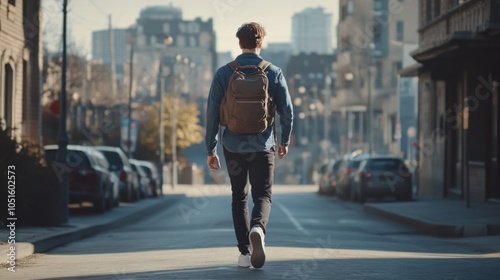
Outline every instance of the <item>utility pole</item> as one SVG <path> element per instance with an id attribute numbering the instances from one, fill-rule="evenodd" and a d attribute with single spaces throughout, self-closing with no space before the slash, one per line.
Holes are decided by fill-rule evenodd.
<path id="1" fill-rule="evenodd" d="M 164 121 L 164 96 L 163 92 L 164 86 L 164 79 L 162 71 L 163 67 L 162 66 L 162 55 L 160 55 L 159 60 L 157 84 L 157 93 L 159 96 L 159 104 L 160 108 L 159 119 L 159 162 L 158 170 L 160 177 L 160 187 L 162 190 L 164 181 L 163 170 L 163 166 L 165 159 L 165 155 L 164 124 L 163 119 Z"/>
<path id="2" fill-rule="evenodd" d="M 62 166 L 66 166 L 67 146 L 69 141 L 66 127 L 67 111 L 66 82 L 67 54 L 66 55 L 67 49 L 67 0 L 63 0 L 63 36 L 62 40 L 63 42 L 62 65 L 62 71 L 60 99 L 60 117 L 58 143 L 59 145 L 57 155 L 57 162 Z M 62 174 L 62 178 L 60 194 L 60 223 L 68 223 L 69 209 L 68 210 L 69 199 L 68 172 L 64 171 Z"/>
<path id="3" fill-rule="evenodd" d="M 133 79 L 133 67 L 134 47 L 134 43 L 133 41 L 130 45 L 130 52 L 129 73 L 129 87 L 128 108 L 128 115 L 127 136 L 127 144 L 126 142 L 127 150 L 127 155 L 129 159 L 132 158 L 132 145 L 131 141 L 132 111 L 132 101 Z"/>
<path id="4" fill-rule="evenodd" d="M 367 69 L 368 91 L 368 103 L 367 107 L 368 111 L 368 122 L 367 120 L 368 128 L 368 154 L 371 155 L 373 151 L 373 112 L 372 95 L 372 91 L 371 62 L 372 62 L 371 55 L 371 49 L 372 51 L 371 44 L 370 44 L 366 50 L 366 58 L 368 66 Z"/>
<path id="5" fill-rule="evenodd" d="M 176 113 L 177 115 L 175 103 L 176 97 L 176 85 L 175 81 L 176 77 L 175 70 L 175 66 L 174 68 L 174 73 L 172 81 L 172 133 L 171 138 L 172 160 L 172 178 L 171 185 L 172 189 L 174 189 L 176 185 L 177 181 L 177 159 L 176 140 L 177 136 L 176 134 L 177 124 Z"/>
<path id="6" fill-rule="evenodd" d="M 108 17 L 109 21 L 109 35 L 110 45 L 111 69 L 111 73 L 112 93 L 113 97 L 117 97 L 117 93 L 116 72 L 116 67 L 115 50 L 114 33 L 112 27 L 112 16 L 110 13 Z"/>

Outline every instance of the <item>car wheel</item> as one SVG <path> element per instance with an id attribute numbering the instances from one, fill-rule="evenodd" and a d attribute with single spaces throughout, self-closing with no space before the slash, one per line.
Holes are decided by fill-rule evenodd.
<path id="1" fill-rule="evenodd" d="M 343 200 L 349 200 L 351 195 L 352 190 L 350 189 L 352 188 L 345 186 L 347 187 L 344 187 L 342 196 Z"/>
<path id="2" fill-rule="evenodd" d="M 358 202 L 361 203 L 365 203 L 366 201 L 366 193 L 362 190 L 364 189 L 360 189 L 360 192 L 358 196 L 357 197 Z"/>
<path id="3" fill-rule="evenodd" d="M 114 201 L 113 191 L 111 190 L 108 191 L 108 196 L 106 200 L 106 204 L 105 206 L 106 210 L 110 211 L 113 207 Z"/>
<path id="4" fill-rule="evenodd" d="M 320 195 L 324 195 L 325 193 L 321 187 L 320 185 L 318 189 L 318 194 Z"/>
<path id="5" fill-rule="evenodd" d="M 412 194 L 410 193 L 406 193 L 408 194 L 401 195 L 396 198 L 399 201 L 411 201 L 412 199 Z"/>
<path id="6" fill-rule="evenodd" d="M 358 202 L 361 203 L 365 203 L 366 199 L 366 192 L 365 187 L 367 186 L 360 185 L 359 187 Z"/>
<path id="7" fill-rule="evenodd" d="M 107 200 L 102 190 L 103 189 L 101 186 L 101 190 L 100 193 L 97 197 L 93 203 L 94 210 L 98 213 L 103 213 L 106 209 Z"/>
<path id="8" fill-rule="evenodd" d="M 350 200 L 354 202 L 357 202 L 358 200 L 358 196 L 356 191 L 354 187 L 353 189 L 352 187 L 350 195 Z"/>

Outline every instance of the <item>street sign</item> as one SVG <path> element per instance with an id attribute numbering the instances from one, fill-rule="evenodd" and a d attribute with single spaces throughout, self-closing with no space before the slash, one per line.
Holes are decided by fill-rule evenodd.
<path id="1" fill-rule="evenodd" d="M 138 122 L 136 119 L 132 119 L 131 123 L 130 124 L 130 139 L 128 139 L 129 137 L 129 133 L 128 129 L 129 125 L 129 118 L 125 118 L 121 120 L 121 146 L 124 151 L 128 153 L 130 151 L 131 153 L 135 152 L 137 144 L 138 134 Z"/>

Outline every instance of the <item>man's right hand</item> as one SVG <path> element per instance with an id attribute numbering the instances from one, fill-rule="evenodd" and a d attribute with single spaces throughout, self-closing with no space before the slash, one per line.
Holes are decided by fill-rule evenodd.
<path id="1" fill-rule="evenodd" d="M 288 152 L 288 148 L 287 146 L 279 145 L 278 148 L 278 155 L 279 159 L 281 159 L 286 156 L 286 155 Z"/>
<path id="2" fill-rule="evenodd" d="M 220 163 L 219 158 L 215 153 L 215 155 L 207 157 L 207 164 L 210 170 L 213 171 L 218 171 L 216 170 L 220 169 Z"/>

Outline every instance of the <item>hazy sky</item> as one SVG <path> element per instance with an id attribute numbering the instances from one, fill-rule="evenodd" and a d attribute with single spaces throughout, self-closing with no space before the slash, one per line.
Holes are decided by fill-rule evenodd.
<path id="1" fill-rule="evenodd" d="M 237 29 L 243 22 L 255 21 L 263 24 L 268 32 L 265 42 L 289 42 L 291 37 L 291 18 L 295 12 L 299 12 L 308 7 L 324 7 L 326 12 L 333 13 L 333 31 L 336 25 L 338 14 L 338 0 L 332 0 L 201 0 L 174 0 L 170 1 L 160 0 L 69 0 L 68 31 L 72 39 L 76 41 L 77 48 L 84 53 L 91 53 L 91 31 L 104 29 L 108 27 L 108 15 L 112 14 L 113 26 L 119 28 L 127 27 L 135 23 L 141 10 L 147 6 L 162 5 L 173 5 L 182 9 L 183 13 L 183 18 L 188 20 L 200 17 L 204 20 L 213 17 L 215 30 L 217 37 L 217 52 L 230 51 L 235 55 L 240 53 L 235 35 Z M 45 37 L 54 49 L 60 50 L 60 38 L 62 30 L 62 0 L 44 0 L 44 11 L 43 20 L 45 24 Z"/>

